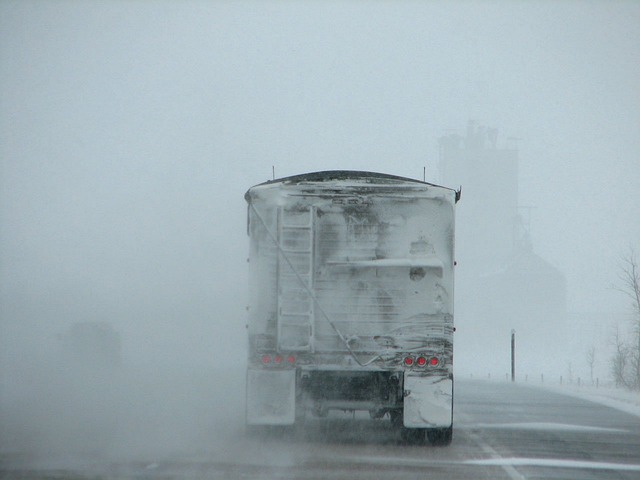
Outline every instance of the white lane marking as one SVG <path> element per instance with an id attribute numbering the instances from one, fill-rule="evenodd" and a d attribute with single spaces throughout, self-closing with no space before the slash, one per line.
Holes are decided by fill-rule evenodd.
<path id="1" fill-rule="evenodd" d="M 506 460 L 498 454 L 492 447 L 485 442 L 477 435 L 469 431 L 468 436 L 475 441 L 485 453 L 492 457 L 491 459 L 487 459 L 486 461 L 491 461 L 500 462 Z M 513 465 L 505 463 L 496 463 L 495 465 L 501 467 L 507 474 L 511 480 L 526 480 L 526 477 L 516 470 Z M 468 463 L 466 461 L 462 463 Z"/>
<path id="2" fill-rule="evenodd" d="M 443 465 L 462 464 L 462 461 L 450 460 L 425 459 L 402 457 L 376 456 L 344 456 L 346 457 L 333 458 L 330 460 L 346 462 L 347 463 L 360 462 L 373 465 L 395 466 L 414 467 L 427 467 L 435 465 Z"/>
<path id="3" fill-rule="evenodd" d="M 556 431 L 579 432 L 614 433 L 629 433 L 629 430 L 580 425 L 566 424 L 546 422 L 522 422 L 520 423 L 502 423 L 488 424 L 484 423 L 474 424 L 468 424 L 458 428 L 475 429 L 479 428 L 486 429 L 518 429 L 542 431 Z"/>
<path id="4" fill-rule="evenodd" d="M 479 466 L 491 466 L 503 468 L 510 480 L 528 480 L 524 476 L 517 471 L 513 465 L 508 464 L 509 459 L 505 459 L 499 456 L 491 447 L 480 444 L 481 448 L 488 454 L 495 458 L 482 460 L 478 460 L 478 462 L 486 461 L 486 464 L 480 463 L 474 463 L 474 461 L 456 460 L 421 459 L 413 458 L 386 457 L 380 456 L 373 457 L 365 456 L 360 456 L 337 458 L 332 459 L 334 462 L 339 461 L 350 462 L 360 462 L 371 465 L 378 465 L 402 467 L 427 467 L 452 465 Z M 489 453 L 494 451 L 494 454 Z"/>
<path id="5" fill-rule="evenodd" d="M 347 461 L 351 462 L 356 461 L 372 464 L 403 466 L 422 467 L 437 465 L 484 465 L 481 463 L 474 463 L 473 459 L 468 461 L 464 460 L 445 459 L 441 460 L 437 459 L 425 459 L 404 457 L 374 456 L 358 456 L 333 457 L 332 461 Z M 483 452 L 491 457 L 490 459 L 478 460 L 478 462 L 497 462 L 493 464 L 489 463 L 485 465 L 492 466 L 497 466 L 502 468 L 508 476 L 510 480 L 527 480 L 525 476 L 518 472 L 514 466 L 509 464 L 508 460 L 502 457 L 490 446 L 474 433 L 468 431 L 467 434 L 473 441 L 479 445 Z"/>
<path id="6" fill-rule="evenodd" d="M 491 459 L 469 460 L 462 462 L 469 465 L 498 466 L 523 466 L 548 467 L 605 470 L 630 471 L 640 471 L 640 465 L 636 464 L 627 464 L 573 460 L 536 458 L 495 458 Z"/>

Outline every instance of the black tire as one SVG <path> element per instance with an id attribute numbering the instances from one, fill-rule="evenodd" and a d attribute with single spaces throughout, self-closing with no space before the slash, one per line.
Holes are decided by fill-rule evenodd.
<path id="1" fill-rule="evenodd" d="M 392 425 L 395 428 L 399 428 L 403 426 L 403 411 L 404 410 L 400 409 L 389 410 L 389 414 Z"/>
<path id="2" fill-rule="evenodd" d="M 422 428 L 402 428 L 401 433 L 401 438 L 403 443 L 410 445 L 424 445 L 426 438 L 426 430 Z"/>
<path id="3" fill-rule="evenodd" d="M 429 429 L 426 431 L 428 442 L 434 446 L 448 446 L 452 443 L 453 431 L 453 426 L 446 428 L 433 429 Z"/>

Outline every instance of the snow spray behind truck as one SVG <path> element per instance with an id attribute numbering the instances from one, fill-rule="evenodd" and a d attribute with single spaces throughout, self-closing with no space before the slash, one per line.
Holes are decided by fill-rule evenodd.
<path id="1" fill-rule="evenodd" d="M 407 439 L 421 441 L 426 437 L 434 444 L 450 444 L 452 436 L 453 372 L 454 208 L 461 192 L 408 178 L 376 173 L 353 171 L 329 171 L 304 174 L 266 182 L 250 188 L 244 197 L 248 203 L 248 232 L 250 239 L 247 398 L 247 425 L 290 425 L 304 421 L 305 415 L 326 416 L 330 410 L 368 411 L 373 419 L 388 416 Z"/>

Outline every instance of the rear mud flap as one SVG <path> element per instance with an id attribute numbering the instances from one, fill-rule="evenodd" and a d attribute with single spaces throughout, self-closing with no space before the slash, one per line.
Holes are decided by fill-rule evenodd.
<path id="1" fill-rule="evenodd" d="M 403 422 L 405 427 L 412 428 L 449 428 L 452 424 L 453 394 L 453 380 L 447 377 L 428 377 L 405 374 L 404 379 L 405 396 L 404 401 L 404 413 Z"/>
<path id="2" fill-rule="evenodd" d="M 276 371 L 254 370 L 249 369 L 247 373 L 246 421 L 248 425 L 292 425 L 295 421 L 295 384 L 296 374 L 295 370 Z"/>

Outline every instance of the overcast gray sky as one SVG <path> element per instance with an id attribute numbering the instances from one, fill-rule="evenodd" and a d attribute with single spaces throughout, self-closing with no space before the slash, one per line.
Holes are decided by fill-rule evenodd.
<path id="1" fill-rule="evenodd" d="M 247 246 L 243 192 L 252 185 L 276 176 L 328 169 L 363 169 L 419 178 L 426 164 L 428 180 L 437 181 L 437 139 L 451 129 L 463 132 L 470 118 L 500 130 L 499 144 L 509 137 L 519 137 L 521 205 L 535 206 L 531 226 L 535 251 L 567 275 L 569 310 L 623 311 L 629 302 L 609 286 L 616 281 L 618 261 L 631 245 L 640 248 L 640 2 L 385 1 L 363 2 L 241 2 L 151 1 L 39 2 L 3 0 L 0 4 L 0 199 L 1 329 L 12 339 L 53 335 L 74 320 L 111 320 L 140 354 L 188 350 L 186 362 L 208 358 L 216 348 L 232 357 L 244 339 Z"/>

